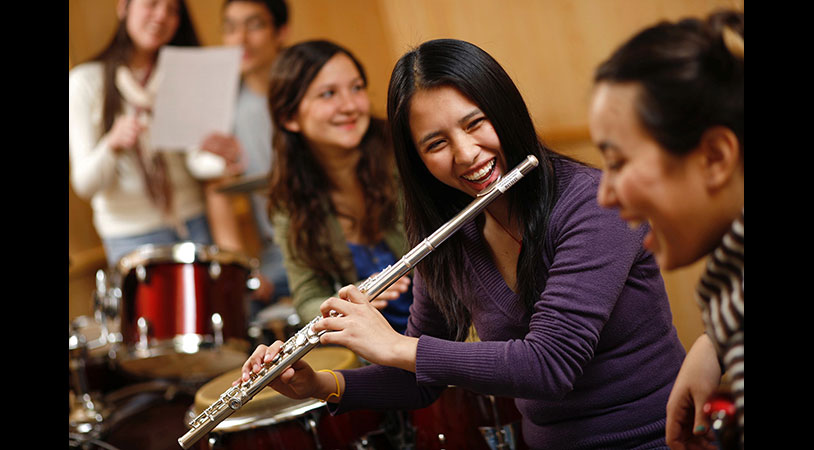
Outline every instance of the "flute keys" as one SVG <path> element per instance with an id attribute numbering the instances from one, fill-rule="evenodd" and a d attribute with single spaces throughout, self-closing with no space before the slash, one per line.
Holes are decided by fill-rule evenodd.
<path id="1" fill-rule="evenodd" d="M 314 324 L 309 324 L 309 325 L 306 329 L 306 336 L 309 343 L 314 344 L 318 344 L 320 335 L 317 333 L 313 331 L 312 326 Z"/>

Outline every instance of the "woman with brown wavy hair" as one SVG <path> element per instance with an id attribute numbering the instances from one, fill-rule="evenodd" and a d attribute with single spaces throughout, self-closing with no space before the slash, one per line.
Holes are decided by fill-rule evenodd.
<path id="1" fill-rule="evenodd" d="M 319 314 L 319 305 L 342 286 L 364 279 L 398 260 L 407 249 L 398 204 L 398 193 L 392 146 L 385 120 L 371 116 L 366 74 L 360 62 L 346 49 L 330 41 L 316 40 L 297 44 L 284 50 L 276 59 L 272 71 L 269 95 L 270 109 L 274 126 L 272 142 L 275 159 L 270 176 L 270 211 L 276 239 L 282 250 L 293 300 L 301 319 L 308 320 Z M 412 299 L 409 278 L 405 277 L 378 297 L 375 304 L 396 330 L 404 331 Z"/>

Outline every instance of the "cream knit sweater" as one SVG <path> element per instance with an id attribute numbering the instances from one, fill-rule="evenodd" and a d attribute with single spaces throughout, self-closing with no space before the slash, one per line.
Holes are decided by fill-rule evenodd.
<path id="1" fill-rule="evenodd" d="M 102 238 L 122 237 L 146 233 L 165 227 L 172 227 L 175 222 L 165 215 L 151 202 L 141 175 L 135 150 L 127 150 L 117 153 L 108 145 L 107 136 L 102 129 L 102 111 L 103 65 L 98 62 L 89 62 L 77 66 L 69 71 L 69 147 L 70 181 L 77 195 L 91 203 L 95 228 Z M 222 158 L 196 149 L 180 152 L 165 152 L 167 168 L 172 185 L 172 217 L 182 222 L 205 212 L 205 204 L 199 180 L 213 176 L 220 171 L 211 169 L 223 165 Z M 125 114 L 132 114 L 136 107 L 125 100 L 124 105 Z M 144 88 L 147 92 L 154 90 L 155 80 L 151 79 Z M 119 78 L 131 76 L 126 68 Z"/>

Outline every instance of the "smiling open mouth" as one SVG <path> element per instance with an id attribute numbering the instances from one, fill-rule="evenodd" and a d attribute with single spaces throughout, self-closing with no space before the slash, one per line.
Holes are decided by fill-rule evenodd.
<path id="1" fill-rule="evenodd" d="M 485 181 L 490 177 L 496 165 L 496 158 L 492 158 L 490 162 L 480 169 L 473 173 L 461 176 L 466 180 L 472 182 L 479 183 Z"/>

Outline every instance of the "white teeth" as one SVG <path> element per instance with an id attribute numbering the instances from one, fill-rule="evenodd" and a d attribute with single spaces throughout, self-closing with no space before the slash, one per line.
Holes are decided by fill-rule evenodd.
<path id="1" fill-rule="evenodd" d="M 491 162 L 473 174 L 462 176 L 466 179 L 470 181 L 475 181 L 479 180 L 488 174 L 493 168 L 495 164 L 495 159 L 492 159 Z"/>

